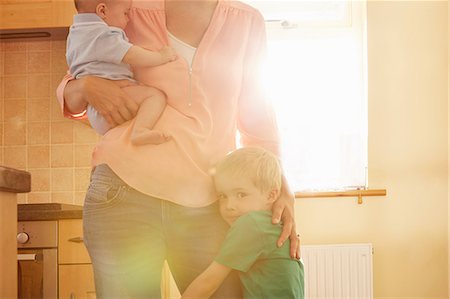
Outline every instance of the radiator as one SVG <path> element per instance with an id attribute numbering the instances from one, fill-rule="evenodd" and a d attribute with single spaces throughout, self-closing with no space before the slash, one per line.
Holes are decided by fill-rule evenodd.
<path id="1" fill-rule="evenodd" d="M 301 246 L 301 253 L 305 271 L 305 298 L 310 299 L 373 299 L 372 253 L 372 244 L 333 244 L 331 245 L 305 245 Z"/>

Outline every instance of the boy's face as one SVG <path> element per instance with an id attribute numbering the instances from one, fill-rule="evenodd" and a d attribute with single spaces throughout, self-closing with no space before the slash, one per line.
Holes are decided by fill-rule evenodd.
<path id="1" fill-rule="evenodd" d="M 275 192 L 263 192 L 253 184 L 249 178 L 239 177 L 227 174 L 220 174 L 215 177 L 214 182 L 220 205 L 220 211 L 223 218 L 231 225 L 236 219 L 245 214 L 252 211 L 266 210 L 270 210 L 275 199 Z"/>
<path id="2" fill-rule="evenodd" d="M 128 23 L 129 19 L 128 14 L 131 7 L 131 0 L 115 0 L 108 3 L 104 21 L 110 26 L 118 27 L 119 28 L 124 29 Z"/>

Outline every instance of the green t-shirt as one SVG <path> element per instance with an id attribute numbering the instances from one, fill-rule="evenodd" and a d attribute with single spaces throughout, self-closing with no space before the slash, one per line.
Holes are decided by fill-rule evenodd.
<path id="1" fill-rule="evenodd" d="M 230 228 L 219 253 L 215 261 L 230 268 L 238 270 L 244 293 L 244 298 L 288 299 L 293 298 L 300 299 L 304 299 L 304 277 L 303 266 L 301 262 L 290 258 L 289 249 L 289 242 L 287 242 L 280 248 L 276 247 L 276 242 L 282 230 L 281 225 L 275 225 L 271 223 L 271 211 L 254 211 L 246 214 L 238 218 Z"/>

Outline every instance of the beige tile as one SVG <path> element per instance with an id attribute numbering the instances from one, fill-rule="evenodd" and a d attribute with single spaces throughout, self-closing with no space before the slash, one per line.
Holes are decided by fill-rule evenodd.
<path id="1" fill-rule="evenodd" d="M 27 155 L 26 146 L 6 146 L 3 148 L 4 154 L 4 165 L 15 168 L 25 170 L 27 165 Z"/>
<path id="2" fill-rule="evenodd" d="M 0 102 L 1 104 L 4 98 L 3 91 L 4 91 L 4 87 L 3 83 L 4 79 L 2 74 L 0 74 Z M 1 53 L 0 56 L 1 58 Z M 0 67 L 1 69 L 1 65 Z"/>
<path id="3" fill-rule="evenodd" d="M 32 192 L 28 194 L 28 198 L 27 202 L 30 203 L 51 203 L 51 201 L 50 192 Z"/>
<path id="4" fill-rule="evenodd" d="M 17 199 L 17 203 L 20 204 L 26 204 L 27 202 L 28 193 L 18 193 L 17 195 L 16 193 Z"/>
<path id="5" fill-rule="evenodd" d="M 95 143 L 98 139 L 98 135 L 95 131 L 88 123 L 80 122 L 76 122 L 74 125 L 74 142 L 77 143 Z"/>
<path id="6" fill-rule="evenodd" d="M 26 74 L 27 72 L 27 53 L 25 52 L 6 52 L 4 55 L 4 73 L 5 75 Z"/>
<path id="7" fill-rule="evenodd" d="M 52 122 L 51 125 L 51 143 L 54 144 L 61 144 L 72 143 L 74 139 L 73 138 L 73 121 L 67 120 L 66 121 L 58 122 Z"/>
<path id="8" fill-rule="evenodd" d="M 12 100 L 10 99 L 6 99 L 8 100 L 4 100 L 4 120 L 5 122 L 9 122 L 26 121 L 26 100 L 22 99 L 16 99 Z"/>
<path id="9" fill-rule="evenodd" d="M 28 122 L 39 121 L 49 121 L 50 119 L 50 99 L 48 98 L 41 98 L 37 99 L 28 99 L 27 104 L 27 120 Z"/>
<path id="10" fill-rule="evenodd" d="M 4 45 L 3 50 L 6 52 L 11 52 L 26 51 L 27 47 L 27 43 L 23 41 L 6 41 L 8 42 L 4 42 L 3 47 Z"/>
<path id="11" fill-rule="evenodd" d="M 51 55 L 51 69 L 53 73 L 66 73 L 68 69 L 67 63 L 66 61 L 65 52 L 61 51 L 53 51 Z"/>
<path id="12" fill-rule="evenodd" d="M 4 74 L 4 58 L 5 54 L 4 52 L 0 50 L 0 76 L 3 76 Z M 1 85 L 0 87 L 1 89 Z"/>
<path id="13" fill-rule="evenodd" d="M 4 140 L 3 135 L 4 137 L 4 132 L 3 127 L 4 129 L 4 124 L 2 123 L 0 123 L 0 146 L 3 146 L 4 144 Z M 1 149 L 0 151 L 1 153 Z"/>
<path id="14" fill-rule="evenodd" d="M 54 203 L 58 203 L 73 204 L 73 192 L 52 192 L 51 195 L 51 201 Z"/>
<path id="15" fill-rule="evenodd" d="M 73 145 L 71 144 L 64 145 L 51 145 L 51 167 L 73 167 Z"/>
<path id="16" fill-rule="evenodd" d="M 73 183 L 74 178 L 73 175 L 73 168 L 52 168 L 51 170 L 52 184 L 51 186 L 52 192 L 69 191 L 73 191 L 74 184 Z"/>
<path id="17" fill-rule="evenodd" d="M 27 87 L 27 83 L 26 76 L 5 76 L 3 82 L 4 89 L 3 93 L 5 99 L 10 98 L 26 98 Z"/>
<path id="18" fill-rule="evenodd" d="M 74 149 L 74 166 L 77 167 L 90 167 L 91 165 L 92 154 L 95 144 L 75 144 Z"/>
<path id="19" fill-rule="evenodd" d="M 27 78 L 27 93 L 28 97 L 49 97 L 50 95 L 50 75 L 48 74 L 39 74 L 37 75 L 29 75 Z"/>
<path id="20" fill-rule="evenodd" d="M 75 182 L 75 186 L 74 190 L 77 191 L 86 191 L 89 185 L 90 179 L 91 168 L 75 168 L 74 171 Z"/>
<path id="21" fill-rule="evenodd" d="M 79 192 L 74 192 L 74 204 L 76 205 L 83 206 L 84 204 L 86 193 L 86 189 L 85 191 Z"/>
<path id="22" fill-rule="evenodd" d="M 28 160 L 27 164 L 29 169 L 34 168 L 46 168 L 50 167 L 50 146 L 46 145 L 39 145 L 35 146 L 28 146 Z"/>
<path id="23" fill-rule="evenodd" d="M 50 51 L 52 47 L 52 41 L 48 40 L 39 40 L 35 41 L 31 41 L 27 43 L 27 48 L 28 52 L 41 51 Z"/>
<path id="24" fill-rule="evenodd" d="M 27 142 L 30 145 L 41 144 L 48 145 L 50 142 L 50 123 L 48 122 L 34 122 L 32 123 L 28 123 Z"/>
<path id="25" fill-rule="evenodd" d="M 50 191 L 50 169 L 46 168 L 44 169 L 31 169 L 27 170 L 30 172 L 32 178 L 31 183 L 31 191 L 34 192 Z"/>
<path id="26" fill-rule="evenodd" d="M 66 47 L 66 41 L 64 40 L 53 40 L 52 43 L 52 51 L 58 52 L 57 51 L 65 53 Z"/>
<path id="27" fill-rule="evenodd" d="M 26 123 L 22 121 L 12 121 L 14 122 L 9 122 L 4 124 L 4 131 L 3 129 L 4 135 L 3 139 L 4 141 L 4 145 L 25 145 L 26 143 Z"/>
<path id="28" fill-rule="evenodd" d="M 30 73 L 46 73 L 50 72 L 51 68 L 51 55 L 50 51 L 45 51 L 47 52 L 32 52 L 28 53 L 27 62 L 27 72 Z"/>

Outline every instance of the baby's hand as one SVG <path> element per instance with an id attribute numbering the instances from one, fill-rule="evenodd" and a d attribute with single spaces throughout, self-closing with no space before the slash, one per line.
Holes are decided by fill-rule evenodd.
<path id="1" fill-rule="evenodd" d="M 168 62 L 172 61 L 176 59 L 177 55 L 175 51 L 172 47 L 166 46 L 160 50 L 160 53 L 164 62 Z"/>

